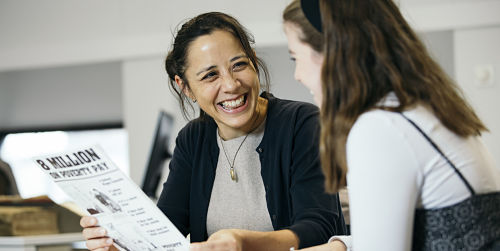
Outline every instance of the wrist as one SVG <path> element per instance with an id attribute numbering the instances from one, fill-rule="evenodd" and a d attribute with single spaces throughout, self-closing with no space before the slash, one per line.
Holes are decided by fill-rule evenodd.
<path id="1" fill-rule="evenodd" d="M 246 230 L 234 229 L 234 233 L 235 237 L 239 242 L 243 250 L 255 250 L 266 251 L 283 250 L 287 250 L 291 247 L 298 248 L 298 239 L 296 235 L 290 230 L 282 230 L 267 232 L 254 231 Z"/>

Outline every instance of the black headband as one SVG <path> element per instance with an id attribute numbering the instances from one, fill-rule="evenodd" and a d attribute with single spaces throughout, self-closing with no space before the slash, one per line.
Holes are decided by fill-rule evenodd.
<path id="1" fill-rule="evenodd" d="M 301 6 L 305 16 L 312 25 L 320 32 L 322 32 L 321 14 L 320 13 L 319 0 L 301 0 Z"/>

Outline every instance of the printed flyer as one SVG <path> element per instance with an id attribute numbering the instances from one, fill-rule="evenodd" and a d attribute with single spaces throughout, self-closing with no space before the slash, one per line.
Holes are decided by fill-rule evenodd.
<path id="1" fill-rule="evenodd" d="M 91 146 L 65 152 L 33 158 L 36 163 L 61 189 L 67 193 L 82 210 L 98 218 L 99 225 L 107 230 L 109 236 L 113 238 L 115 247 L 124 251 L 140 251 L 144 250 L 185 251 L 189 250 L 189 242 L 143 191 L 110 160 L 99 146 Z"/>

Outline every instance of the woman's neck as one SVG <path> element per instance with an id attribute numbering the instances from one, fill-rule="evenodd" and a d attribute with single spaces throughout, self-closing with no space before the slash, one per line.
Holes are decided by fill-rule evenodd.
<path id="1" fill-rule="evenodd" d="M 255 115 L 250 119 L 246 125 L 241 128 L 221 131 L 221 129 L 219 126 L 219 134 L 221 138 L 225 140 L 229 140 L 235 138 L 251 133 L 253 131 L 262 124 L 266 117 L 268 105 L 268 100 L 262 97 L 258 97 L 257 104 L 255 111 Z"/>

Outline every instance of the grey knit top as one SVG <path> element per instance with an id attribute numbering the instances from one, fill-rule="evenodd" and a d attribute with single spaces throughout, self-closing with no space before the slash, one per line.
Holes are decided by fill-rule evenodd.
<path id="1" fill-rule="evenodd" d="M 251 132 L 241 146 L 236 156 L 234 163 L 234 168 L 237 179 L 233 181 L 230 174 L 230 162 L 232 163 L 236 153 L 245 136 L 240 137 L 225 141 L 220 136 L 217 129 L 217 143 L 220 150 L 218 160 L 215 177 L 207 214 L 207 232 L 209 236 L 221 229 L 235 228 L 242 229 L 260 231 L 274 231 L 267 206 L 265 190 L 261 174 L 261 166 L 259 156 L 256 150 L 262 139 L 264 132 L 265 120 L 258 128 Z"/>

